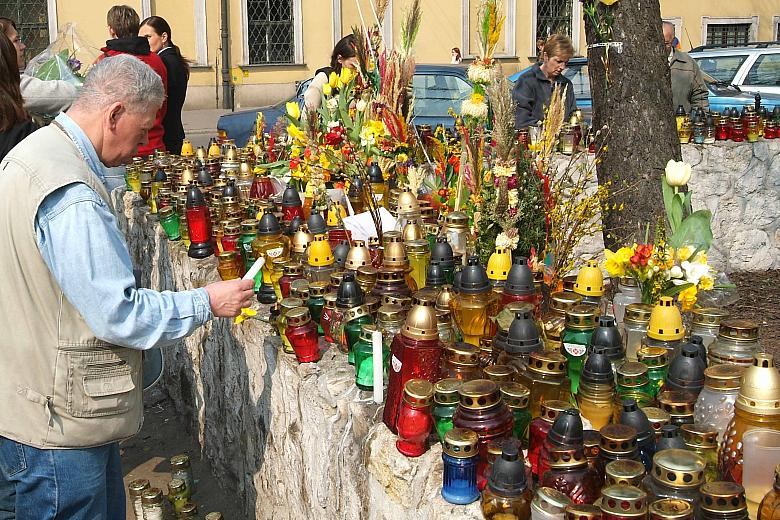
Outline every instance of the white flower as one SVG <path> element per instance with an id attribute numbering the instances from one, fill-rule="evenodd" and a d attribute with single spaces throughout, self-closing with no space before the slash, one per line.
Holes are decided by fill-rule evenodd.
<path id="1" fill-rule="evenodd" d="M 332 110 L 336 110 L 338 107 L 338 99 L 334 98 L 331 98 L 326 101 L 326 105 L 328 109 Z"/>
<path id="2" fill-rule="evenodd" d="M 690 262 L 683 262 L 682 267 L 685 272 L 685 277 L 686 281 L 695 285 L 698 285 L 700 279 L 705 275 L 709 275 L 710 269 L 706 263 Z"/>
<path id="3" fill-rule="evenodd" d="M 519 201 L 519 197 L 518 190 L 516 189 L 511 189 L 507 191 L 508 195 L 508 203 L 510 207 L 515 207 L 518 205 Z"/>
<path id="4" fill-rule="evenodd" d="M 498 248 L 514 250 L 517 246 L 519 242 L 519 236 L 509 237 L 504 231 L 497 236 L 496 241 L 496 247 Z"/>
<path id="5" fill-rule="evenodd" d="M 470 98 L 463 101 L 461 108 L 461 112 L 463 116 L 481 120 L 486 120 L 488 116 L 488 105 L 484 102 L 474 103 Z"/>
<path id="6" fill-rule="evenodd" d="M 493 169 L 493 174 L 496 178 L 509 177 L 515 174 L 515 166 L 509 167 L 499 165 L 495 165 Z"/>
<path id="7" fill-rule="evenodd" d="M 688 182 L 691 176 L 691 164 L 682 161 L 678 162 L 673 160 L 669 160 L 666 166 L 665 171 L 666 181 L 670 186 L 675 187 L 685 186 Z"/>
<path id="8" fill-rule="evenodd" d="M 491 82 L 491 69 L 477 64 L 473 64 L 468 67 L 468 72 L 467 72 L 469 80 L 475 83 L 483 84 L 487 84 Z"/>
<path id="9" fill-rule="evenodd" d="M 365 110 L 367 105 L 366 101 L 365 101 L 361 99 L 356 103 L 356 110 L 359 112 L 361 112 Z"/>
<path id="10" fill-rule="evenodd" d="M 329 122 L 328 123 L 328 128 L 331 129 L 341 126 L 341 122 L 339 121 L 331 121 Z"/>
<path id="11" fill-rule="evenodd" d="M 675 265 L 671 268 L 670 272 L 670 276 L 673 278 L 680 278 L 683 276 L 683 272 L 680 266 Z"/>

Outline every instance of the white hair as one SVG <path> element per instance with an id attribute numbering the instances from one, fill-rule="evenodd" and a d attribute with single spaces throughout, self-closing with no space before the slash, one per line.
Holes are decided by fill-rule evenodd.
<path id="1" fill-rule="evenodd" d="M 93 66 L 88 75 L 78 98 L 73 104 L 74 108 L 85 110 L 102 110 L 116 102 L 122 101 L 129 112 L 137 113 L 159 108 L 162 104 L 165 97 L 165 92 L 161 78 L 153 69 L 139 59 L 131 55 L 121 54 L 110 57 L 106 57 Z"/>

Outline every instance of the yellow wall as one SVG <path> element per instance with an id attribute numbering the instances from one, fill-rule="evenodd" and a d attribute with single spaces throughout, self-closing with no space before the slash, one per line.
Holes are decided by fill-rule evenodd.
<path id="1" fill-rule="evenodd" d="M 244 0 L 229 0 L 231 69 L 236 73 L 236 99 L 239 106 L 254 106 L 271 103 L 289 96 L 294 90 L 295 82 L 311 77 L 315 70 L 328 64 L 334 40 L 332 0 L 302 0 L 302 30 L 303 64 L 272 66 L 247 66 L 243 63 L 242 14 Z M 478 53 L 476 34 L 478 0 L 469 0 L 469 49 L 463 48 L 461 0 L 422 0 L 423 19 L 415 50 L 418 63 L 445 63 L 449 61 L 451 47 L 460 47 L 464 55 Z M 661 0 L 661 14 L 663 18 L 680 18 L 683 24 L 680 39 L 684 50 L 702 44 L 702 20 L 703 16 L 720 17 L 745 17 L 758 16 L 758 40 L 770 40 L 773 36 L 773 16 L 780 16 L 780 0 L 740 0 L 732 2 L 707 0 Z M 191 107 L 215 107 L 221 94 L 220 5 L 219 0 L 206 0 L 206 66 L 192 68 L 187 104 Z M 57 0 L 58 24 L 76 22 L 79 33 L 94 46 L 101 47 L 107 38 L 105 18 L 107 10 L 119 0 Z M 200 0 L 150 0 L 151 13 L 160 15 L 171 23 L 174 40 L 187 58 L 196 59 L 196 38 L 194 9 Z M 510 74 L 529 65 L 529 57 L 535 54 L 533 43 L 533 0 L 503 0 L 506 7 L 513 1 L 516 14 L 514 39 L 515 57 L 501 58 L 505 74 Z M 340 0 L 341 10 L 340 36 L 351 32 L 351 26 L 360 24 L 357 6 L 359 1 L 367 24 L 373 21 L 369 0 Z M 400 43 L 400 26 L 408 0 L 392 0 L 393 43 Z M 584 27 L 580 19 L 580 39 L 575 44 L 579 55 L 586 54 Z M 141 15 L 141 0 L 121 0 L 137 10 Z M 500 54 L 507 51 L 503 37 L 496 51 Z"/>

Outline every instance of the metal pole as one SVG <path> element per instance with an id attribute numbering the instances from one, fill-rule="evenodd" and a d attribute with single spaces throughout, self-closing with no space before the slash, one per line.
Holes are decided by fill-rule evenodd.
<path id="1" fill-rule="evenodd" d="M 231 85 L 230 65 L 229 32 L 229 21 L 228 0 L 221 0 L 221 43 L 222 51 L 221 55 L 222 61 L 221 74 L 223 99 L 222 108 L 233 110 L 234 106 L 233 92 Z"/>

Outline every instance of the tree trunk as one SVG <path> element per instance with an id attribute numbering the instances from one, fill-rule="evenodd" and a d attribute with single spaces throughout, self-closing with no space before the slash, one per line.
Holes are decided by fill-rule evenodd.
<path id="1" fill-rule="evenodd" d="M 612 41 L 622 42 L 622 53 L 610 46 L 608 54 L 608 71 L 605 71 L 605 47 L 597 47 L 588 49 L 590 83 L 593 102 L 593 129 L 608 127 L 597 138 L 597 146 L 608 145 L 597 168 L 598 180 L 603 185 L 611 180 L 608 208 L 603 211 L 604 241 L 608 248 L 644 241 L 645 227 L 649 222 L 651 237 L 658 217 L 664 214 L 660 178 L 669 159 L 680 160 L 681 152 L 676 130 L 668 64 L 663 42 L 659 0 L 620 0 L 608 8 L 596 0 L 585 0 L 596 4 L 602 14 L 611 8 L 614 17 Z M 589 45 L 599 42 L 598 35 L 589 17 L 585 15 L 586 38 Z"/>

